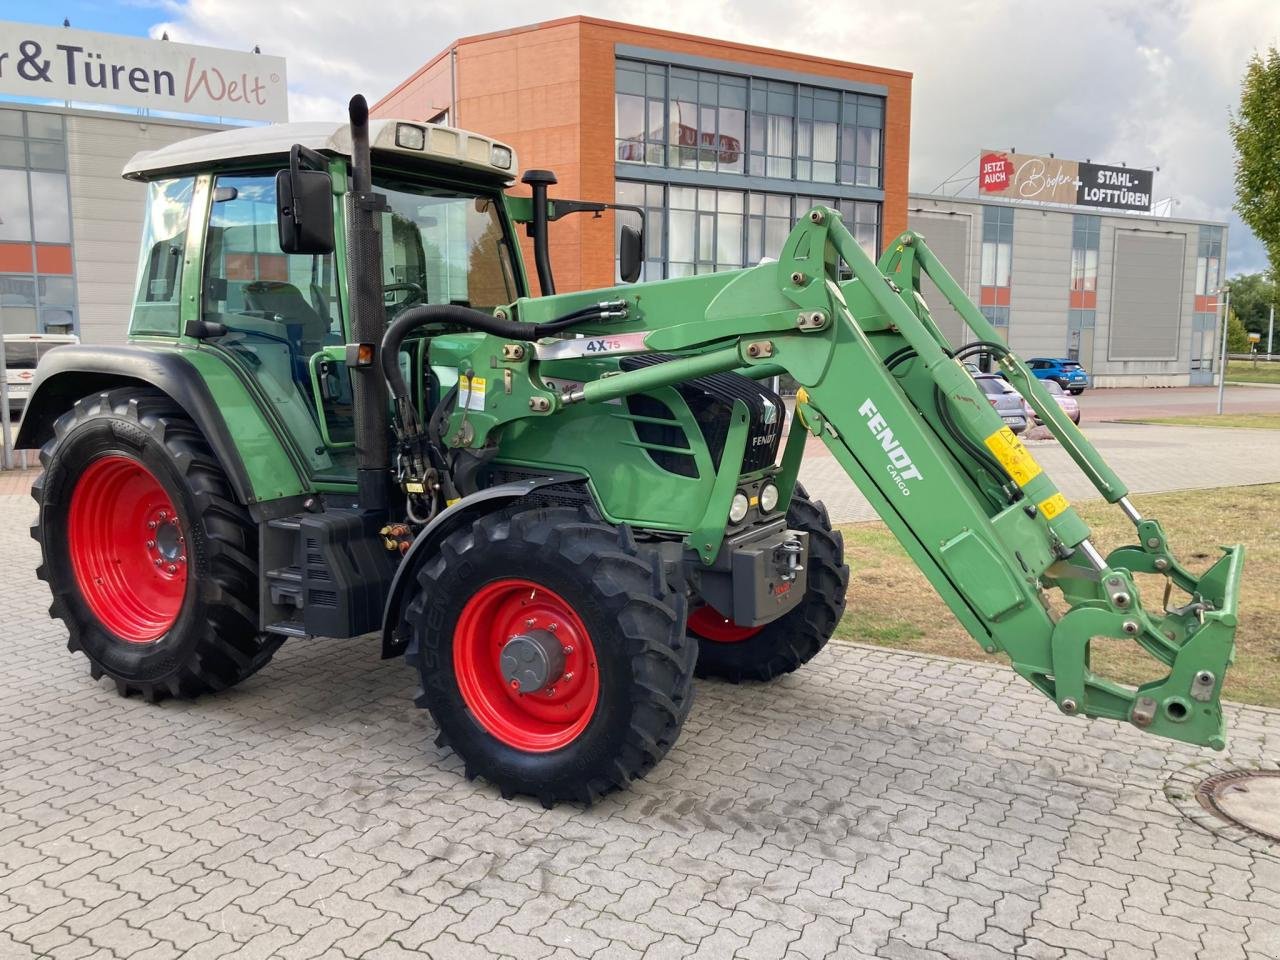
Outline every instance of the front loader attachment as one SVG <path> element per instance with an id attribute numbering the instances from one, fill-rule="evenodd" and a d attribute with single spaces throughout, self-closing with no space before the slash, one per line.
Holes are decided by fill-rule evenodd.
<path id="1" fill-rule="evenodd" d="M 814 254 L 824 250 L 825 305 L 838 326 L 828 368 L 805 384 L 798 403 L 799 420 L 829 447 L 964 624 L 986 650 L 1008 653 L 1016 670 L 1056 702 L 1064 713 L 1123 720 L 1166 737 L 1222 749 L 1227 741 L 1219 697 L 1226 669 L 1232 661 L 1243 548 L 1234 547 L 1198 578 L 1174 560 L 1159 522 L 1142 518 L 1127 498 L 1127 488 L 955 283 L 917 234 L 908 232 L 892 245 L 877 268 L 861 252 L 834 213 L 818 208 L 787 243 L 779 269 L 798 277 L 814 270 Z M 975 351 L 997 355 L 1003 371 L 1106 499 L 1119 505 L 1134 523 L 1137 542 L 1102 557 L 1089 538 L 1090 531 L 1047 474 L 991 407 L 961 362 Z M 1090 646 L 1110 638 L 1137 643 L 1169 672 L 1135 689 L 1092 672 Z M 923 270 L 976 334 L 976 344 L 951 346 L 933 322 L 918 287 Z M 1134 575 L 1151 574 L 1164 578 L 1164 594 L 1144 601 Z M 855 279 L 838 284 L 831 275 L 838 258 L 851 268 Z M 825 242 L 805 236 L 803 228 L 826 233 Z"/>
<path id="2" fill-rule="evenodd" d="M 625 321 L 596 329 L 582 339 L 541 344 L 538 356 L 550 360 L 567 350 L 666 354 L 662 361 L 631 370 L 615 369 L 555 393 L 521 352 L 494 343 L 471 355 L 476 369 L 518 365 L 520 372 L 483 413 L 470 412 L 473 446 L 504 421 L 557 414 L 576 403 L 598 404 L 731 369 L 759 379 L 787 372 L 799 383 L 796 412 L 777 482 L 786 504 L 809 434 L 821 439 L 968 631 L 987 652 L 1005 652 L 1018 672 L 1054 701 L 1064 713 L 1123 720 L 1162 736 L 1221 749 L 1226 745 L 1219 695 L 1232 656 L 1243 550 L 1235 546 L 1199 577 L 1176 562 L 1159 522 L 1142 517 L 1127 497 L 1128 489 L 913 232 L 904 233 L 875 265 L 830 208 L 816 207 L 792 230 L 777 261 L 738 271 L 520 302 L 520 319 L 541 322 L 605 296 L 626 301 Z M 1035 458 L 1007 427 L 963 365 L 976 352 L 996 356 L 1003 371 L 1106 500 L 1124 511 L 1135 526 L 1135 542 L 1104 557 L 1090 539 L 1090 530 Z M 1110 642 L 1136 643 L 1152 657 L 1158 676 L 1134 688 L 1092 670 L 1091 649 Z M 706 565 L 714 561 L 742 458 L 726 456 L 693 547 Z M 919 288 L 922 272 L 931 278 L 976 336 L 973 343 L 952 345 L 933 321 Z"/>

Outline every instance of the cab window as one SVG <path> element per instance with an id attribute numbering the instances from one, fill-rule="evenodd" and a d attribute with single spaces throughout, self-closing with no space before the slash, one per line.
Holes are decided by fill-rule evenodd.
<path id="1" fill-rule="evenodd" d="M 227 332 L 209 341 L 231 353 L 264 388 L 317 474 L 347 473 L 345 460 L 354 458 L 348 451 L 335 451 L 322 442 L 312 383 L 313 359 L 322 348 L 343 343 L 339 293 L 333 255 L 289 255 L 281 251 L 278 237 L 274 172 L 248 175 L 225 175 L 215 178 L 206 240 L 202 290 L 202 317 L 224 326 Z M 349 391 L 337 400 L 349 399 Z"/>

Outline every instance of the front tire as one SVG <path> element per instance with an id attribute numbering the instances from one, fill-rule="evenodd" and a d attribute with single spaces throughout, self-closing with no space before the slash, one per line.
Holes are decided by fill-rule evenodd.
<path id="1" fill-rule="evenodd" d="M 560 800 L 588 802 L 645 775 L 674 745 L 692 703 L 695 647 L 684 635 L 686 602 L 665 580 L 658 554 L 636 543 L 628 528 L 604 524 L 575 508 L 518 508 L 486 515 L 448 536 L 417 573 L 418 592 L 405 612 L 411 635 L 406 658 L 417 670 L 423 686 L 417 704 L 429 709 L 440 731 L 438 745 L 447 745 L 462 757 L 468 779 L 481 776 L 495 784 L 504 797 L 527 793 L 549 806 Z M 541 672 L 516 675 L 514 664 L 526 655 Z"/>
<path id="2" fill-rule="evenodd" d="M 772 622 L 756 628 L 738 626 L 707 604 L 696 607 L 689 616 L 689 631 L 699 645 L 697 676 L 738 682 L 744 680 L 768 681 L 795 670 L 813 658 L 826 644 L 840 620 L 845 607 L 850 568 L 844 562 L 842 534 L 833 530 L 824 504 L 810 499 L 803 487 L 797 483 L 787 515 L 788 527 L 809 533 L 807 592 L 796 607 Z"/>
<path id="3" fill-rule="evenodd" d="M 223 690 L 250 676 L 268 662 L 283 640 L 257 631 L 257 530 L 247 512 L 236 502 L 226 476 L 197 427 L 171 399 L 156 390 L 126 388 L 85 397 L 55 423 L 55 435 L 40 452 L 44 471 L 31 488 L 39 509 L 32 536 L 40 543 L 43 561 L 37 575 L 48 583 L 54 599 L 49 614 L 64 621 L 69 633 L 68 649 L 86 654 L 94 680 L 108 675 L 122 696 L 138 693 L 150 702 L 169 696 L 190 697 Z"/>

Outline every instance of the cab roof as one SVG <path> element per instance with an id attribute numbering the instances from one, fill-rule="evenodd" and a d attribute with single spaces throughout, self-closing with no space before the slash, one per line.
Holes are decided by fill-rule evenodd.
<path id="1" fill-rule="evenodd" d="M 121 174 L 125 179 L 147 181 L 171 174 L 203 171 L 227 162 L 259 158 L 287 156 L 294 143 L 322 153 L 349 157 L 351 153 L 350 125 L 320 121 L 237 128 L 186 139 L 155 150 L 138 152 L 126 164 Z M 436 124 L 392 119 L 371 119 L 369 123 L 370 143 L 375 156 L 392 154 L 403 159 L 458 166 L 513 182 L 517 166 L 514 151 L 504 143 L 470 132 Z M 422 148 L 399 145 L 418 142 L 418 131 L 422 132 Z"/>

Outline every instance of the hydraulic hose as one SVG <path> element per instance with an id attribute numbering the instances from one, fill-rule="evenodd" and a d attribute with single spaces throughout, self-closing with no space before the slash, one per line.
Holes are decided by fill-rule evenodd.
<path id="1" fill-rule="evenodd" d="M 381 364 L 383 373 L 397 403 L 409 400 L 409 389 L 400 368 L 399 359 L 401 344 L 410 331 L 428 324 L 442 324 L 460 326 L 512 340 L 533 341 L 586 321 L 623 315 L 623 304 L 596 304 L 544 323 L 526 323 L 500 318 L 471 308 L 450 304 L 416 306 L 401 313 L 387 328 L 381 343 Z"/>

